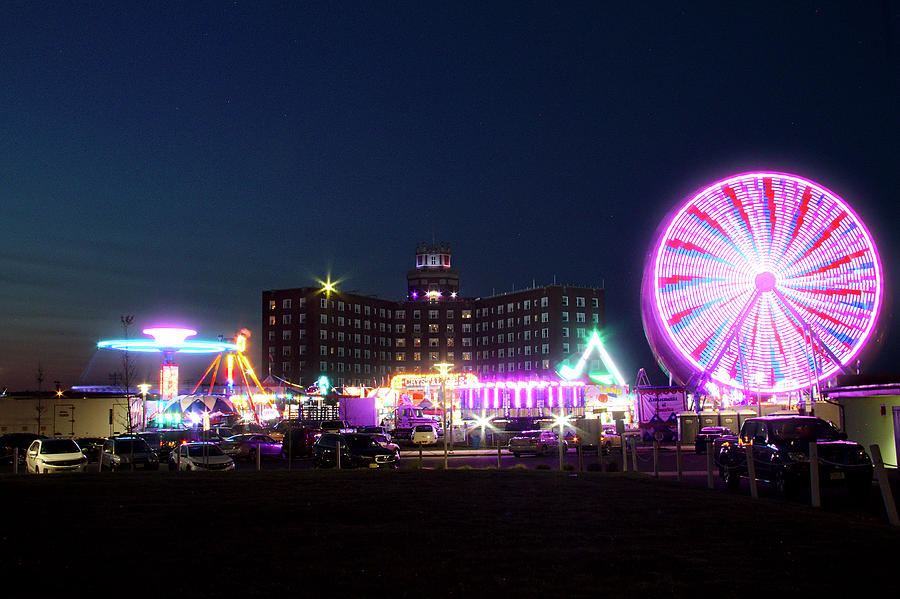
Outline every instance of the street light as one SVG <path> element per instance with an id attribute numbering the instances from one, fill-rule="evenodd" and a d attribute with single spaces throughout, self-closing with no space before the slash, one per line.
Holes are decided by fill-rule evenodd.
<path id="1" fill-rule="evenodd" d="M 447 470 L 448 466 L 448 436 L 452 430 L 452 421 L 448 420 L 446 404 L 446 382 L 448 371 L 455 366 L 451 363 L 439 363 L 432 365 L 439 370 L 441 378 L 441 393 L 443 417 L 444 435 L 444 469 Z M 451 402 L 451 419 L 452 417 L 452 400 Z"/>
<path id="2" fill-rule="evenodd" d="M 146 403 L 146 395 L 151 387 L 151 385 L 146 383 L 137 385 L 142 395 L 142 430 L 146 431 L 147 414 Z"/>

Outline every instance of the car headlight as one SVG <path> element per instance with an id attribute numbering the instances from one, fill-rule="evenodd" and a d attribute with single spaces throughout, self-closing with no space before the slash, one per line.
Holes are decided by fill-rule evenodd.
<path id="1" fill-rule="evenodd" d="M 120 463 L 122 460 L 123 459 L 119 456 L 113 455 L 115 456 L 111 456 L 111 461 L 114 463 Z"/>

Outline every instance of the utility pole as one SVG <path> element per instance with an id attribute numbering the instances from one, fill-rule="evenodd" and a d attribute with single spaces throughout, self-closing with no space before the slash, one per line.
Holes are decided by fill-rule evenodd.
<path id="1" fill-rule="evenodd" d="M 122 315 L 120 319 L 124 331 L 126 344 L 123 358 L 124 364 L 124 374 L 125 396 L 127 411 L 127 425 L 129 434 L 134 432 L 134 427 L 130 394 L 130 367 L 129 354 L 127 349 L 128 333 L 128 329 L 132 324 L 134 319 L 134 315 Z"/>

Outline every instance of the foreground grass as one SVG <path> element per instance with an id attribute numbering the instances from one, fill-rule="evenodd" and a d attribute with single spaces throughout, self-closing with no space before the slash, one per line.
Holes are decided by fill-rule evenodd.
<path id="1" fill-rule="evenodd" d="M 55 591 L 107 593 L 125 591 L 128 596 L 182 597 L 247 595 L 289 597 L 329 590 L 328 597 L 476 597 L 509 595 L 595 596 L 613 593 L 722 597 L 777 596 L 800 593 L 873 590 L 893 582 L 900 532 L 863 517 L 830 514 L 799 505 L 762 501 L 660 481 L 642 475 L 468 470 L 440 471 L 246 472 L 227 475 L 203 473 L 134 473 L 49 477 L 1 477 L 0 583 L 4 589 L 29 584 L 37 597 Z"/>

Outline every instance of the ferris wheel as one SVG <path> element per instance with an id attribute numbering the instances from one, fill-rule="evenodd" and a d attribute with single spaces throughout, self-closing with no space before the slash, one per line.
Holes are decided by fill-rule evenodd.
<path id="1" fill-rule="evenodd" d="M 840 197 L 816 183 L 794 175 L 762 172 L 741 174 L 710 185 L 692 197 L 661 225 L 659 235 L 645 263 L 642 304 L 645 331 L 658 360 L 676 378 L 769 394 L 808 388 L 851 364 L 873 333 L 883 297 L 883 271 L 874 241 L 862 221 Z"/>

